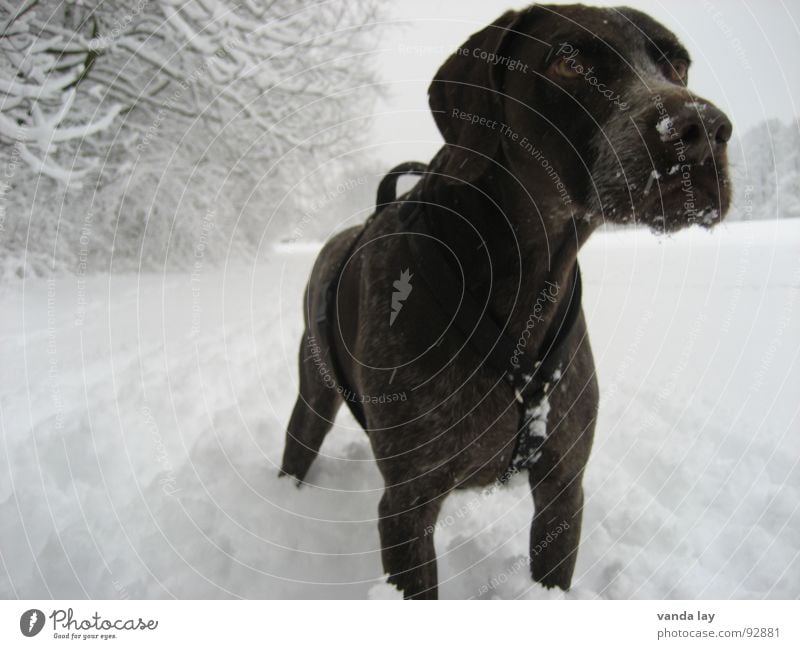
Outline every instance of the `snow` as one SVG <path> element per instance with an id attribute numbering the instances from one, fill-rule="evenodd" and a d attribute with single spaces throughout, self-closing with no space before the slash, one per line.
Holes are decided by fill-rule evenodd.
<path id="1" fill-rule="evenodd" d="M 660 179 L 661 177 L 657 170 L 653 169 L 650 174 L 643 193 L 646 195 L 648 194 L 652 186 L 654 180 Z"/>
<path id="2" fill-rule="evenodd" d="M 367 594 L 367 598 L 373 600 L 402 600 L 403 598 L 402 593 L 394 586 L 385 582 L 383 583 L 378 583 L 370 588 Z"/>
<path id="3" fill-rule="evenodd" d="M 547 394 L 545 394 L 537 404 L 525 409 L 525 417 L 528 424 L 528 434 L 532 437 L 546 439 L 548 434 L 547 427 L 548 423 L 547 419 L 551 408 Z"/>
<path id="4" fill-rule="evenodd" d="M 667 141 L 669 130 L 672 128 L 673 122 L 670 116 L 665 115 L 656 123 L 655 127 L 657 131 L 660 135 L 662 141 Z"/>
<path id="5" fill-rule="evenodd" d="M 4 470 L 0 479 L 0 594 L 4 597 L 131 597 L 384 598 L 400 595 L 385 583 L 375 520 L 382 483 L 365 436 L 344 408 L 303 488 L 277 476 L 285 425 L 295 398 L 302 292 L 315 252 L 289 243 L 251 267 L 204 268 L 196 273 L 155 273 L 28 280 L 2 286 L 0 427 Z M 441 597 L 556 598 L 794 598 L 800 595 L 800 438 L 798 428 L 800 289 L 800 220 L 732 223 L 707 232 L 696 229 L 663 239 L 641 230 L 596 233 L 583 252 L 584 301 L 601 387 L 601 404 L 594 450 L 585 478 L 585 518 L 573 589 L 568 593 L 545 590 L 529 581 L 526 558 L 532 503 L 524 475 L 491 492 L 463 491 L 447 499 L 435 532 Z"/>
<path id="6" fill-rule="evenodd" d="M 684 107 L 691 110 L 694 110 L 700 113 L 707 111 L 709 105 L 705 102 L 692 101 L 684 103 Z"/>

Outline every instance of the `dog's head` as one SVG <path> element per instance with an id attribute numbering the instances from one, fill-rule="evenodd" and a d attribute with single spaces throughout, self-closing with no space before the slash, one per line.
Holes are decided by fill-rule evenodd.
<path id="1" fill-rule="evenodd" d="M 536 5 L 522 11 L 510 11 L 472 37 L 441 66 L 429 89 L 430 107 L 448 146 L 441 172 L 460 182 L 473 182 L 483 175 L 510 172 L 536 200 L 543 190 L 560 198 L 574 217 L 604 219 L 619 223 L 635 221 L 669 232 L 694 223 L 711 227 L 723 217 L 731 203 L 725 149 L 733 127 L 723 112 L 687 89 L 690 55 L 671 32 L 644 13 L 628 8 L 594 8 L 581 5 L 559 6 Z"/>

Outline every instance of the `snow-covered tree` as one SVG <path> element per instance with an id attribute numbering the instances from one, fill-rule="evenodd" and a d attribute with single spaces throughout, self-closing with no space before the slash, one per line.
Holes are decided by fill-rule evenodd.
<path id="1" fill-rule="evenodd" d="M 84 93 L 79 96 L 78 87 L 85 79 L 97 56 L 79 34 L 65 25 L 71 7 L 65 5 L 62 9 L 63 19 L 58 22 L 43 22 L 34 10 L 37 0 L 27 0 L 15 8 L 5 0 L 0 5 L 0 46 L 2 53 L 0 60 L 0 91 L 4 96 L 0 105 L 0 139 L 12 146 L 20 159 L 36 172 L 65 183 L 73 182 L 89 173 L 97 162 L 92 156 L 84 156 L 83 164 L 66 167 L 56 162 L 56 153 L 68 143 L 84 141 L 93 142 L 92 136 L 109 128 L 125 106 L 121 103 L 110 102 L 101 111 L 87 111 Z M 93 29 L 97 28 L 97 21 L 92 21 Z"/>
<path id="2" fill-rule="evenodd" d="M 729 217 L 733 220 L 756 220 L 800 217 L 800 131 L 796 122 L 783 123 L 775 118 L 761 122 L 749 130 L 738 140 L 731 143 L 730 152 L 735 201 Z"/>
<path id="3" fill-rule="evenodd" d="M 116 255 L 139 255 L 147 247 L 157 261 L 190 253 L 203 215 L 211 211 L 231 222 L 216 224 L 215 234 L 247 248 L 259 239 L 268 205 L 284 200 L 291 187 L 290 203 L 320 189 L 296 182 L 306 171 L 343 154 L 362 141 L 376 90 L 376 75 L 370 54 L 377 37 L 377 0 L 338 0 L 322 3 L 293 0 L 24 0 L 20 3 L 0 0 L 0 162 L 16 170 L 0 189 L 0 207 L 4 208 L 0 244 L 4 248 L 30 241 L 28 227 L 41 234 L 53 228 L 41 220 L 64 221 L 63 241 L 46 241 L 57 257 L 62 246 L 74 250 L 67 234 L 81 231 L 74 214 L 94 214 L 94 241 L 114 235 Z M 341 166 L 333 165 L 331 179 L 343 174 Z"/>

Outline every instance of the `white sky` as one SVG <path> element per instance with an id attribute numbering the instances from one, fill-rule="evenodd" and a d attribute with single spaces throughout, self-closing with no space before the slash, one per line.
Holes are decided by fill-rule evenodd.
<path id="1" fill-rule="evenodd" d="M 613 6 L 623 4 L 645 11 L 667 26 L 684 42 L 693 58 L 689 87 L 725 110 L 734 122 L 734 132 L 740 134 L 764 118 L 777 117 L 787 122 L 799 113 L 800 97 L 800 0 L 632 0 L 628 2 L 611 2 L 600 0 L 586 4 Z M 387 29 L 378 60 L 387 79 L 392 81 L 385 101 L 380 104 L 374 131 L 380 157 L 392 163 L 407 159 L 427 160 L 441 145 L 441 139 L 428 112 L 426 91 L 430 80 L 444 59 L 472 33 L 502 14 L 507 9 L 527 6 L 500 0 L 403 0 L 395 3 L 392 14 L 397 26 Z"/>

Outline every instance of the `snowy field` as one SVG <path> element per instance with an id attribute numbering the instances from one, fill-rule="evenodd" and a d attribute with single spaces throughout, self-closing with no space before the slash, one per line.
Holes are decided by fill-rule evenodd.
<path id="1" fill-rule="evenodd" d="M 0 597 L 115 598 L 353 598 L 398 596 L 383 581 L 375 516 L 382 483 L 365 436 L 344 408 L 302 490 L 277 476 L 285 426 L 295 397 L 301 294 L 315 251 L 307 246 L 268 251 L 259 265 L 182 273 L 22 281 L 0 287 L 2 477 L 0 483 Z M 693 231 L 662 239 L 645 232 L 597 233 L 582 254 L 585 299 L 602 394 L 595 448 L 587 472 L 584 530 L 573 589 L 567 594 L 546 591 L 531 582 L 523 565 L 533 504 L 523 479 L 493 493 L 463 492 L 447 499 L 436 536 L 441 598 L 795 598 L 800 596 L 800 362 L 800 220 L 726 225 L 712 233 Z"/>

